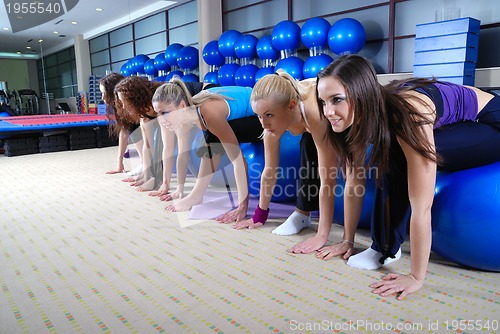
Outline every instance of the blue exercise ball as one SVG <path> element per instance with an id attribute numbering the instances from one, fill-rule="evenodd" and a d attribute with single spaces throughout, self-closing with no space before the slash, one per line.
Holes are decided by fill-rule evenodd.
<path id="1" fill-rule="evenodd" d="M 129 69 L 129 65 L 128 63 L 124 63 L 120 68 L 120 73 L 124 76 L 130 76 L 131 74 L 130 70 Z"/>
<path id="2" fill-rule="evenodd" d="M 182 71 L 178 70 L 173 70 L 175 71 L 170 71 L 165 77 L 165 81 L 168 82 L 170 82 L 174 77 L 178 77 L 182 79 L 184 75 L 184 73 Z"/>
<path id="3" fill-rule="evenodd" d="M 272 33 L 272 43 L 275 48 L 280 51 L 285 50 L 297 50 L 300 42 L 300 28 L 298 24 L 289 20 L 285 20 L 280 22 L 273 28 Z"/>
<path id="4" fill-rule="evenodd" d="M 297 191 L 297 179 L 300 169 L 300 142 L 301 136 L 293 136 L 287 130 L 280 140 L 280 159 L 277 182 L 272 195 L 272 202 L 292 202 L 296 199 Z M 264 154 L 264 149 L 263 142 L 251 143 L 240 144 L 242 152 L 248 164 L 249 186 L 249 194 L 256 197 L 260 196 L 260 183 L 263 169 L 265 165 Z"/>
<path id="5" fill-rule="evenodd" d="M 211 83 L 214 84 L 219 85 L 218 78 L 218 70 L 214 71 L 211 71 L 206 73 L 204 77 L 203 82 L 207 83 Z"/>
<path id="6" fill-rule="evenodd" d="M 235 74 L 239 67 L 239 65 L 234 63 L 230 63 L 222 65 L 218 71 L 218 82 L 219 82 L 221 86 L 235 86 L 235 79 L 234 81 Z"/>
<path id="7" fill-rule="evenodd" d="M 326 19 L 318 17 L 309 19 L 305 22 L 301 29 L 301 40 L 304 45 L 308 48 L 319 47 L 323 47 L 327 45 L 328 35 L 331 25 Z"/>
<path id="8" fill-rule="evenodd" d="M 234 30 L 227 30 L 220 35 L 218 42 L 218 48 L 221 55 L 225 57 L 236 57 L 236 55 L 234 49 L 234 45 L 237 39 L 242 35 L 240 31 Z"/>
<path id="9" fill-rule="evenodd" d="M 366 33 L 361 23 L 355 19 L 349 18 L 343 18 L 334 23 L 331 27 L 328 33 L 328 44 L 331 50 L 337 55 L 354 54 L 360 51 L 364 45 L 366 38 Z"/>
<path id="10" fill-rule="evenodd" d="M 255 82 L 256 82 L 266 75 L 275 73 L 274 66 L 270 66 L 268 67 L 263 67 L 259 69 L 255 75 Z"/>
<path id="11" fill-rule="evenodd" d="M 196 75 L 192 73 L 187 73 L 189 74 L 184 74 L 182 77 L 182 81 L 187 82 L 199 82 L 199 77 Z"/>
<path id="12" fill-rule="evenodd" d="M 239 37 L 236 41 L 234 45 L 234 50 L 237 58 L 246 58 L 251 59 L 255 58 L 256 54 L 256 47 L 258 40 L 254 35 L 248 34 L 244 34 Z"/>
<path id="13" fill-rule="evenodd" d="M 371 219 L 375 202 L 374 202 L 376 190 L 376 182 L 373 170 L 371 170 L 367 176 L 366 184 L 358 189 L 360 195 L 364 194 L 363 206 L 358 224 L 358 227 L 364 229 L 371 229 Z M 343 200 L 345 181 L 342 173 L 339 168 L 337 175 L 336 185 L 333 191 L 335 195 L 334 214 L 334 222 L 341 225 L 344 225 L 344 204 Z"/>
<path id="14" fill-rule="evenodd" d="M 152 76 L 156 76 L 158 74 L 158 70 L 155 68 L 154 63 L 154 59 L 149 59 L 145 62 L 144 66 L 144 70 L 145 74 Z"/>
<path id="15" fill-rule="evenodd" d="M 481 270 L 494 271 L 500 271 L 500 209 L 500 161 L 485 166 L 452 172 L 438 172 L 434 200 L 432 208 L 432 251 L 439 255 L 460 265 Z"/>
<path id="16" fill-rule="evenodd" d="M 126 66 L 126 68 L 129 74 L 129 76 L 132 75 L 136 74 L 136 73 L 133 66 L 134 58 L 131 58 L 131 59 L 127 61 Z"/>
<path id="17" fill-rule="evenodd" d="M 290 57 L 282 59 L 276 64 L 275 69 L 276 71 L 280 69 L 282 69 L 287 73 L 289 74 L 297 80 L 301 80 L 303 79 L 303 75 L 302 71 L 304 63 L 302 59 L 295 56 L 290 56 Z"/>
<path id="18" fill-rule="evenodd" d="M 177 56 L 177 63 L 180 68 L 186 70 L 193 70 L 197 68 L 199 64 L 199 58 L 198 51 L 195 47 L 191 46 L 186 46 L 184 47 L 178 51 Z"/>
<path id="19" fill-rule="evenodd" d="M 273 61 L 278 59 L 280 55 L 278 50 L 273 46 L 272 41 L 272 37 L 269 35 L 263 35 L 259 40 L 256 45 L 256 52 L 258 57 L 263 60 L 271 60 Z"/>
<path id="20" fill-rule="evenodd" d="M 147 55 L 141 54 L 139 54 L 133 58 L 134 60 L 132 64 L 134 72 L 137 74 L 143 74 L 145 73 L 144 68 L 146 61 L 150 59 Z"/>
<path id="21" fill-rule="evenodd" d="M 173 66 L 178 66 L 177 59 L 177 55 L 180 50 L 184 47 L 182 44 L 178 43 L 173 43 L 168 46 L 165 51 L 165 60 L 168 65 Z"/>
<path id="22" fill-rule="evenodd" d="M 11 117 L 11 115 L 7 112 L 0 112 L 0 118 L 7 117 Z"/>
<path id="23" fill-rule="evenodd" d="M 252 89 L 255 84 L 255 76 L 257 72 L 260 69 L 255 65 L 251 64 L 247 64 L 241 66 L 236 70 L 234 79 L 237 86 L 241 86 L 252 87 Z"/>
<path id="24" fill-rule="evenodd" d="M 329 64 L 333 61 L 332 57 L 326 54 L 321 54 L 314 56 L 310 57 L 304 62 L 303 69 L 303 75 L 304 79 L 313 78 L 315 78 L 318 72 L 322 70 Z"/>
<path id="25" fill-rule="evenodd" d="M 161 82 L 165 82 L 166 80 L 166 75 L 161 75 L 163 76 L 159 76 L 154 79 L 154 81 Z"/>
<path id="26" fill-rule="evenodd" d="M 208 65 L 219 66 L 223 65 L 225 60 L 224 58 L 219 51 L 218 46 L 218 42 L 217 40 L 213 40 L 209 42 L 208 42 L 203 49 L 202 54 L 202 56 L 204 60 Z"/>
<path id="27" fill-rule="evenodd" d="M 165 54 L 163 53 L 159 53 L 154 59 L 154 67 L 159 71 L 168 71 L 170 70 L 170 66 L 166 63 L 165 58 Z"/>

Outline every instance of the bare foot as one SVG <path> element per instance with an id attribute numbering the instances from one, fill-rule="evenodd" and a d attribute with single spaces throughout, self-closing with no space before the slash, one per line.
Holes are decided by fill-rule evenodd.
<path id="1" fill-rule="evenodd" d="M 151 177 L 150 179 L 142 183 L 143 184 L 136 189 L 136 190 L 140 192 L 149 191 L 153 190 L 155 183 L 155 178 Z"/>
<path id="2" fill-rule="evenodd" d="M 194 196 L 188 196 L 184 198 L 177 201 L 173 204 L 166 207 L 165 210 L 170 212 L 174 212 L 189 211 L 192 207 L 193 206 L 202 202 L 202 198 L 194 198 Z"/>
<path id="3" fill-rule="evenodd" d="M 141 179 L 142 179 L 143 176 L 141 175 L 137 175 L 139 176 L 134 176 L 123 179 L 122 182 L 136 182 Z"/>

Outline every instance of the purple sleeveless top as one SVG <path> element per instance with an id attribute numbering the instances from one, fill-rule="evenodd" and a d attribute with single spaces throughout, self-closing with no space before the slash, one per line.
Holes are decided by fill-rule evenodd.
<path id="1" fill-rule="evenodd" d="M 433 101 L 436 105 L 438 119 L 433 127 L 436 128 L 446 125 L 464 121 L 473 121 L 477 118 L 478 108 L 478 103 L 476 93 L 471 89 L 460 85 L 447 82 L 437 82 L 433 85 L 438 89 L 441 94 L 442 100 L 442 110 L 438 110 L 439 105 L 433 98 Z"/>

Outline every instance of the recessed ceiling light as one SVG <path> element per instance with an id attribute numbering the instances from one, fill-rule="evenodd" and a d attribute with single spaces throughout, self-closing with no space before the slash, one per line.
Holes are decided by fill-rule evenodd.
<path id="1" fill-rule="evenodd" d="M 42 40 L 44 39 L 42 39 L 38 40 L 39 43 L 44 41 Z"/>
<path id="2" fill-rule="evenodd" d="M 9 29 L 10 28 L 4 27 L 3 30 L 8 31 Z"/>
<path id="3" fill-rule="evenodd" d="M 18 54 L 21 54 L 21 52 L 19 51 L 15 52 Z"/>
<path id="4" fill-rule="evenodd" d="M 25 48 L 30 49 L 31 49 L 31 46 L 28 46 Z"/>
<path id="5" fill-rule="evenodd" d="M 96 8 L 96 11 L 100 12 L 104 10 L 101 8 Z"/>
<path id="6" fill-rule="evenodd" d="M 78 23 L 75 21 L 70 22 L 74 25 L 76 25 Z"/>
<path id="7" fill-rule="evenodd" d="M 57 34 L 60 32 L 55 31 L 52 33 Z"/>

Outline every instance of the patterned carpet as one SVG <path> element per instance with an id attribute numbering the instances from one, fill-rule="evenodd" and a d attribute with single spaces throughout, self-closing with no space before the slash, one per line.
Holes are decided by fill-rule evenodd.
<path id="1" fill-rule="evenodd" d="M 500 306 L 500 274 L 467 270 L 432 256 L 424 288 L 403 301 L 397 301 L 393 296 L 385 298 L 372 294 L 368 286 L 390 271 L 407 273 L 409 269 L 408 244 L 404 245 L 402 259 L 383 270 L 363 271 L 352 269 L 340 257 L 324 262 L 312 255 L 291 255 L 285 250 L 315 232 L 312 228 L 296 236 L 278 237 L 269 232 L 282 220 L 273 220 L 262 229 L 240 231 L 209 221 L 186 224 L 187 214 L 171 214 L 163 210 L 165 203 L 136 191 L 122 180 L 124 175 L 106 175 L 104 171 L 114 167 L 116 147 L 100 149 L 39 154 L 16 157 L 0 157 L 2 211 L 0 217 L 0 333 L 333 333 L 476 333 L 494 333 L 499 332 Z M 361 250 L 370 245 L 369 232 L 360 230 L 356 239 L 356 249 Z M 333 225 L 330 241 L 339 241 L 342 231 L 341 226 Z"/>

